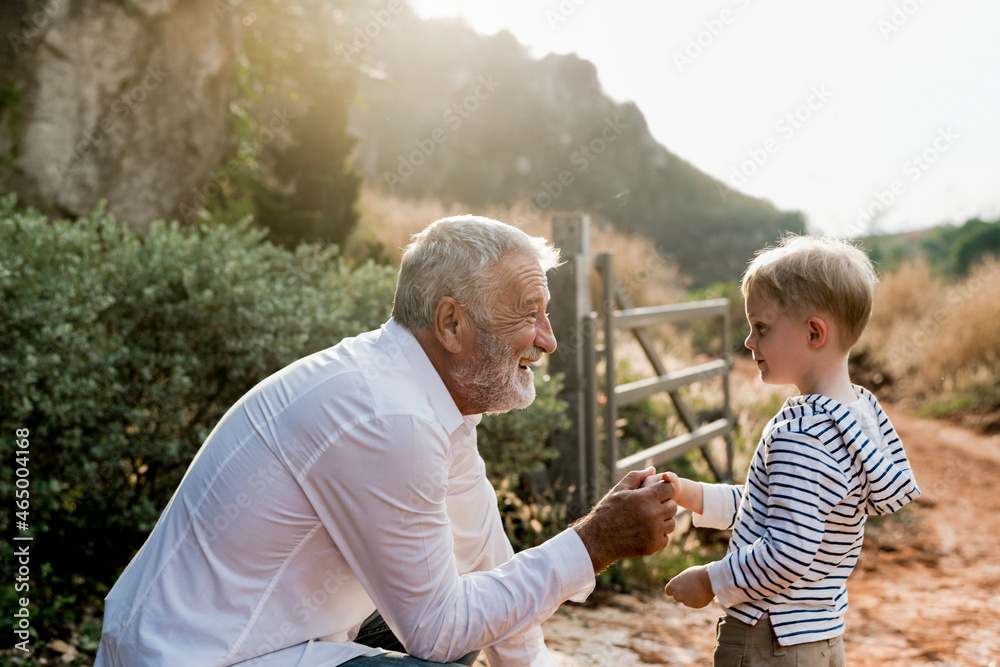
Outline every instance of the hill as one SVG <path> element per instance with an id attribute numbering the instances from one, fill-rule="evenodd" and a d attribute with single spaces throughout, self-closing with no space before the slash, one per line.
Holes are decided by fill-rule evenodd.
<path id="1" fill-rule="evenodd" d="M 355 32 L 355 42 L 342 45 L 342 56 L 362 61 L 361 70 L 369 75 L 359 85 L 359 102 L 351 122 L 361 138 L 356 164 L 369 180 L 397 196 L 416 198 L 433 197 L 470 206 L 511 205 L 525 217 L 550 216 L 554 210 L 584 210 L 600 223 L 647 236 L 698 285 L 738 277 L 755 250 L 777 238 L 783 230 L 804 231 L 805 222 L 801 213 L 780 211 L 769 203 L 731 190 L 663 147 L 651 136 L 642 112 L 632 102 L 618 103 L 602 92 L 595 65 L 574 55 L 549 55 L 537 60 L 508 32 L 483 37 L 461 23 L 439 20 L 423 21 L 404 10 L 377 31 Z"/>

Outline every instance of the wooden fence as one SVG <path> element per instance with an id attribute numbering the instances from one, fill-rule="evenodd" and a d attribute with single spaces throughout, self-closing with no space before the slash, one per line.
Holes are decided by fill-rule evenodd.
<path id="1" fill-rule="evenodd" d="M 573 490 L 565 496 L 572 516 L 580 516 L 628 471 L 654 465 L 663 470 L 664 464 L 698 448 L 715 477 L 721 481 L 732 481 L 732 431 L 735 421 L 730 405 L 729 374 L 732 367 L 729 336 L 730 320 L 728 300 L 723 299 L 650 307 L 634 308 L 613 273 L 613 255 L 601 252 L 591 267 L 590 222 L 587 216 L 562 216 L 553 221 L 553 243 L 559 247 L 566 263 L 550 274 L 550 319 L 559 345 L 549 361 L 549 372 L 563 374 L 565 384 L 559 397 L 566 401 L 572 426 L 553 435 L 553 445 L 561 454 L 549 470 L 564 490 Z M 620 409 L 655 395 L 666 393 L 687 432 L 631 455 L 621 456 L 618 434 Z M 718 359 L 669 372 L 650 335 L 650 328 L 666 324 L 675 324 L 700 319 L 717 322 L 722 345 Z M 655 376 L 616 385 L 616 332 L 630 332 L 653 368 Z M 703 421 L 683 400 L 680 390 L 685 386 L 718 378 L 722 383 L 723 404 L 712 412 L 711 421 Z M 596 312 L 591 307 L 592 269 L 600 270 L 601 306 Z M 725 459 L 719 462 L 708 444 L 719 437 L 725 440 Z M 603 368 L 603 378 L 598 375 L 598 366 Z"/>

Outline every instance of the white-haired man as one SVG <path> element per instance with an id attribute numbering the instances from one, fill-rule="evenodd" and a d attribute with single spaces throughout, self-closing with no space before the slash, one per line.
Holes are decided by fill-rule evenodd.
<path id="1" fill-rule="evenodd" d="M 566 599 L 583 600 L 594 587 L 594 575 L 616 560 L 654 552 L 666 545 L 676 510 L 671 483 L 639 488 L 650 471 L 631 473 L 584 518 L 543 545 L 514 555 L 502 528 L 495 497 L 476 447 L 475 429 L 482 414 L 526 407 L 535 398 L 531 364 L 557 346 L 546 313 L 549 296 L 545 272 L 559 263 L 558 252 L 543 240 L 492 219 L 464 216 L 439 220 L 414 237 L 401 262 L 392 319 L 380 328 L 301 359 L 261 382 L 228 411 L 203 445 L 152 534 L 107 596 L 101 644 L 95 667 L 214 666 L 294 667 L 471 664 L 481 649 L 494 667 L 555 664 L 546 650 L 539 625 Z"/>

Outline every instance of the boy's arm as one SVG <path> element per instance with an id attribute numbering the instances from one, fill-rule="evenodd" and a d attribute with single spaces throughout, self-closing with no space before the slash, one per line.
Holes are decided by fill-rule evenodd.
<path id="1" fill-rule="evenodd" d="M 673 497 L 676 503 L 694 513 L 694 525 L 698 527 L 726 530 L 733 528 L 736 515 L 744 490 L 742 485 L 702 483 L 682 478 L 671 471 L 649 476 L 644 482 L 644 486 L 661 480 L 673 483 L 677 489 Z"/>
<path id="2" fill-rule="evenodd" d="M 732 528 L 743 490 L 742 486 L 723 484 L 706 484 L 683 478 L 672 472 L 666 472 L 659 475 L 650 476 L 645 482 L 649 483 L 662 479 L 674 483 L 677 489 L 673 498 L 678 505 L 691 511 L 694 515 L 695 526 L 725 529 Z M 707 606 L 715 596 L 706 566 L 695 566 L 689 568 L 669 581 L 665 587 L 665 593 L 684 605 L 694 608 L 701 608 Z"/>

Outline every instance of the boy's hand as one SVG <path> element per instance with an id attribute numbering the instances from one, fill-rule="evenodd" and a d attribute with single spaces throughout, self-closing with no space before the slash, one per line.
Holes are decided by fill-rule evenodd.
<path id="1" fill-rule="evenodd" d="M 700 484 L 694 481 L 679 477 L 675 472 L 665 472 L 651 474 L 644 480 L 642 486 L 645 487 L 662 481 L 673 484 L 676 489 L 672 497 L 678 505 L 698 514 L 704 514 L 704 501 L 702 488 Z"/>
<path id="2" fill-rule="evenodd" d="M 676 486 L 679 482 L 679 478 L 674 472 L 665 472 L 661 473 L 654 473 L 645 478 L 642 484 L 642 489 L 652 484 L 664 481 L 674 483 Z"/>
<path id="3" fill-rule="evenodd" d="M 695 566 L 687 569 L 670 580 L 665 587 L 665 593 L 686 606 L 693 608 L 702 608 L 708 605 L 713 599 L 714 595 L 706 566 Z"/>

